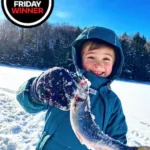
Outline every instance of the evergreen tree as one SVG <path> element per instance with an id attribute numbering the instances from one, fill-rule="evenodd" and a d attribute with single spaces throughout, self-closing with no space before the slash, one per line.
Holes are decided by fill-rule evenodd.
<path id="1" fill-rule="evenodd" d="M 144 74 L 146 73 L 145 66 L 145 62 L 144 57 L 146 57 L 146 50 L 145 48 L 146 40 L 144 36 L 142 38 L 139 33 L 137 33 L 133 36 L 132 45 L 131 43 L 132 47 L 133 55 L 132 54 L 133 60 L 133 70 L 134 72 L 133 77 L 135 80 L 139 80 L 142 81 L 143 75 Z"/>
<path id="2" fill-rule="evenodd" d="M 124 78 L 132 79 L 132 77 L 133 69 L 132 71 L 133 65 L 133 61 L 132 54 L 133 56 L 131 49 L 131 37 L 129 37 L 125 32 L 120 38 L 120 40 L 121 44 L 125 59 L 124 65 L 123 67 L 123 71 L 121 77 Z"/>

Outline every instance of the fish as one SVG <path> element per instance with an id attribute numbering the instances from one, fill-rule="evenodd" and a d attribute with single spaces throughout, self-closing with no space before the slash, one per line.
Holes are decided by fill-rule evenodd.
<path id="1" fill-rule="evenodd" d="M 87 79 L 83 79 L 85 80 L 81 80 L 81 81 L 78 85 L 77 92 L 76 90 L 74 98 L 72 98 L 70 106 L 70 120 L 72 128 L 76 136 L 82 144 L 86 146 L 88 149 L 93 150 L 150 150 L 150 147 L 143 146 L 139 147 L 134 147 L 126 145 L 112 138 L 103 132 L 97 124 L 95 123 L 93 115 L 91 112 L 90 105 L 89 91 L 90 83 Z"/>

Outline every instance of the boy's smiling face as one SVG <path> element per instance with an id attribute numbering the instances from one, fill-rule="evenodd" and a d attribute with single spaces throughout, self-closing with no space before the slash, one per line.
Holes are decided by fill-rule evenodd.
<path id="1" fill-rule="evenodd" d="M 86 45 L 82 50 L 82 64 L 84 69 L 98 76 L 103 77 L 107 77 L 111 74 L 114 62 L 115 62 L 115 56 L 114 49 L 112 47 L 108 46 L 103 46 L 99 48 L 91 50 L 89 50 L 90 45 Z"/>

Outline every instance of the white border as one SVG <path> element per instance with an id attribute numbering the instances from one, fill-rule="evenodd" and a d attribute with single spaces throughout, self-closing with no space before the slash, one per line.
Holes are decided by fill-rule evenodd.
<path id="1" fill-rule="evenodd" d="M 12 17 L 12 16 L 9 12 L 7 8 L 6 1 L 8 0 L 4 0 L 4 8 L 6 13 L 12 21 L 13 21 L 19 25 L 26 26 L 27 27 L 34 26 L 40 23 L 41 22 L 47 17 L 50 12 L 52 8 L 52 0 L 49 0 L 49 5 L 47 11 L 43 17 L 39 20 L 35 22 L 31 23 L 23 23 L 19 21 Z"/>

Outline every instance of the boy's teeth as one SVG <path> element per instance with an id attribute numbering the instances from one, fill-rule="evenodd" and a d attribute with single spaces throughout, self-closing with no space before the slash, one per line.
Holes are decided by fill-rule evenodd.
<path id="1" fill-rule="evenodd" d="M 99 75 L 103 73 L 96 72 L 96 74 L 100 74 Z"/>
<path id="2" fill-rule="evenodd" d="M 104 72 L 93 72 L 93 73 L 101 76 L 101 74 L 102 76 Z"/>

